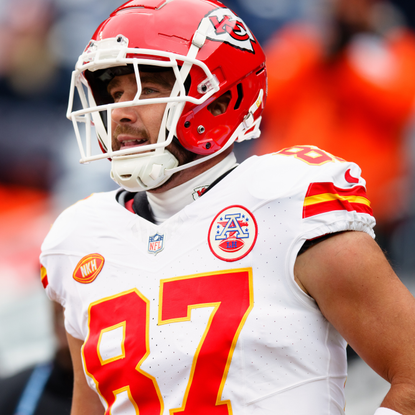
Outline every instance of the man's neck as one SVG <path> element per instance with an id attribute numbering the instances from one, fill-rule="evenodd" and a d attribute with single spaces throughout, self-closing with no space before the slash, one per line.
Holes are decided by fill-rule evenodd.
<path id="1" fill-rule="evenodd" d="M 200 197 L 209 186 L 219 177 L 237 165 L 235 154 L 231 153 L 226 158 L 209 169 L 180 185 L 161 193 L 157 193 L 147 192 L 147 195 L 151 210 L 155 218 L 157 224 L 160 224 L 184 208 L 184 207 Z"/>

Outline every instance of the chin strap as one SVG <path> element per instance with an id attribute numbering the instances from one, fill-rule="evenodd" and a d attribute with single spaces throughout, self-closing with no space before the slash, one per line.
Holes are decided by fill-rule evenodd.
<path id="1" fill-rule="evenodd" d="M 177 80 L 172 90 L 171 96 L 178 96 L 182 87 L 184 84 L 188 76 L 193 65 L 192 61 L 195 60 L 199 51 L 203 46 L 206 40 L 206 36 L 209 26 L 209 19 L 203 18 L 198 28 L 194 34 L 192 40 L 189 50 L 186 56 L 189 60 L 184 62 L 179 72 L 180 74 L 180 84 Z M 168 130 L 170 131 L 174 128 L 173 134 L 177 136 L 175 129 L 176 124 L 172 121 L 177 117 L 178 120 L 186 102 L 182 102 L 173 106 L 168 110 L 167 125 Z M 214 77 L 210 76 L 203 82 L 210 82 L 213 84 L 217 83 Z M 217 88 L 219 90 L 218 85 Z"/>
<path id="2" fill-rule="evenodd" d="M 169 151 L 165 150 L 158 154 L 148 154 L 136 155 L 129 157 L 113 157 L 111 164 L 111 178 L 123 188 L 132 192 L 145 191 L 159 186 L 170 178 L 169 170 L 178 165 L 178 161 Z"/>
<path id="3" fill-rule="evenodd" d="M 262 105 L 263 99 L 264 91 L 261 89 L 257 98 L 255 102 L 251 106 L 248 113 L 244 118 L 242 124 L 244 128 L 243 134 L 238 137 L 236 141 L 239 142 L 254 138 L 258 138 L 260 136 L 260 132 L 259 127 L 262 117 L 259 117 L 255 122 L 254 115 L 258 108 Z"/>

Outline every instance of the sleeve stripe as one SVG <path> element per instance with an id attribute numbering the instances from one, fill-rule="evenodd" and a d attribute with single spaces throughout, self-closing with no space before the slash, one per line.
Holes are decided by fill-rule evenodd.
<path id="1" fill-rule="evenodd" d="M 327 193 L 337 194 L 343 196 L 349 196 L 353 195 L 366 197 L 366 192 L 365 187 L 360 185 L 356 186 L 346 189 L 337 187 L 331 182 L 322 182 L 320 183 L 311 183 L 307 191 L 306 197 Z"/>
<path id="2" fill-rule="evenodd" d="M 369 201 L 366 196 L 366 192 L 364 186 L 358 186 L 348 189 L 337 188 L 333 183 L 311 183 L 308 189 L 303 206 L 303 218 L 305 218 L 332 211 L 346 210 L 347 211 L 354 211 L 367 214 L 372 215 L 372 210 Z"/>
<path id="3" fill-rule="evenodd" d="M 48 281 L 47 272 L 45 267 L 41 266 L 41 272 L 40 270 L 41 277 L 41 281 L 44 288 L 45 288 L 45 290 L 48 285 Z"/>
<path id="4" fill-rule="evenodd" d="M 366 197 L 360 196 L 340 196 L 339 194 L 325 193 L 322 194 L 306 197 L 304 201 L 304 206 L 312 205 L 318 203 L 336 200 L 347 201 L 353 204 L 354 203 L 364 204 L 370 207 L 370 201 Z"/>

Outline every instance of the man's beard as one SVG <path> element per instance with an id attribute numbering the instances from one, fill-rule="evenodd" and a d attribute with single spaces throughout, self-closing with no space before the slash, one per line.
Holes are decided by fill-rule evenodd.
<path id="1" fill-rule="evenodd" d="M 176 137 L 174 137 L 171 144 L 165 148 L 168 150 L 176 157 L 179 163 L 179 166 L 183 165 L 195 160 L 197 156 L 198 155 L 184 148 Z"/>
<path id="2" fill-rule="evenodd" d="M 193 161 L 197 158 L 197 154 L 194 153 L 184 148 L 176 137 L 174 137 L 171 144 L 170 144 L 165 148 L 178 160 L 179 166 L 189 163 Z M 170 182 L 175 178 L 183 173 L 183 170 L 173 174 L 166 182 L 159 186 L 155 189 L 157 192 L 162 191 L 165 187 L 169 186 Z"/>

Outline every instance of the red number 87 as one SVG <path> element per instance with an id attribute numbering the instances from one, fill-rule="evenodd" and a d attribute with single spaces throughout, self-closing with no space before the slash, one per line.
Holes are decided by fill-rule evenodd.
<path id="1" fill-rule="evenodd" d="M 220 400 L 233 354 L 239 334 L 253 305 L 252 269 L 238 269 L 162 280 L 160 288 L 159 325 L 176 323 L 191 320 L 191 309 L 203 307 L 213 307 L 209 320 L 194 357 L 185 394 L 180 408 L 170 409 L 170 414 L 227 415 L 232 413 L 231 402 Z M 160 415 L 164 410 L 164 403 L 156 380 L 150 375 L 139 368 L 150 352 L 148 339 L 149 327 L 149 301 L 136 290 L 131 290 L 92 304 L 89 311 L 89 335 L 83 347 L 83 353 L 86 371 L 96 384 L 97 389 L 107 404 L 106 415 L 115 415 L 129 406 L 132 414 L 149 415 Z M 104 336 L 118 333 L 118 350 L 113 347 L 111 357 L 105 356 L 105 349 L 102 345 Z"/>

